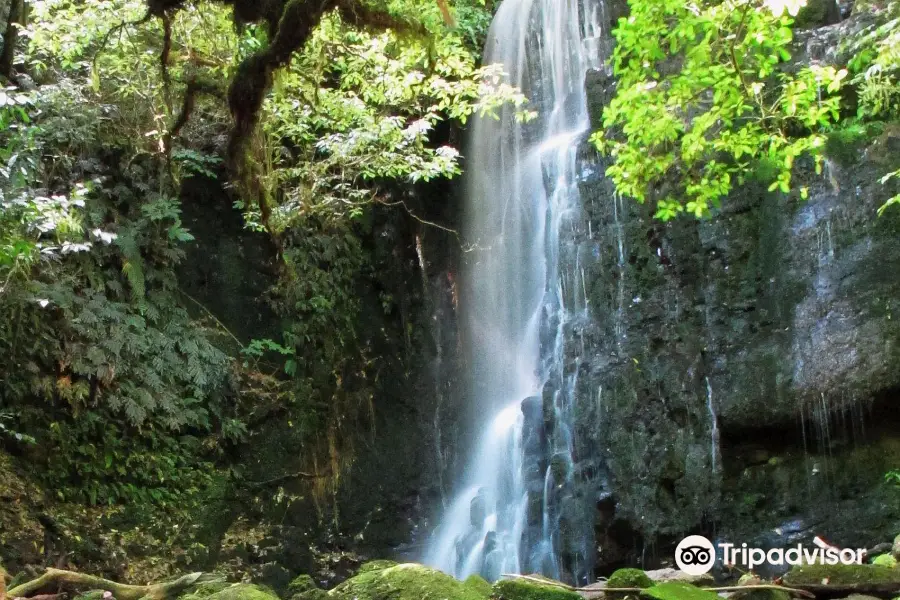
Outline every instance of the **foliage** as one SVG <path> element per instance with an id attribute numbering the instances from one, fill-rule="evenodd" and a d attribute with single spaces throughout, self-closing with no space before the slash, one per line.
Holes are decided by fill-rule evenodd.
<path id="1" fill-rule="evenodd" d="M 853 81 L 857 88 L 859 97 L 858 118 L 863 119 L 883 119 L 887 120 L 900 118 L 900 3 L 891 2 L 886 10 L 879 14 L 875 22 L 862 29 L 847 45 L 846 51 L 853 56 L 849 66 L 855 74 Z M 892 206 L 900 205 L 900 193 L 887 200 L 878 210 L 879 215 Z M 882 185 L 893 179 L 900 178 L 900 169 L 886 174 L 881 178 Z"/>
<path id="2" fill-rule="evenodd" d="M 5 286 L 0 298 L 0 348 L 7 359 L 0 368 L 4 402 L 12 408 L 3 418 L 25 439 L 32 439 L 46 466 L 41 471 L 61 498 L 94 504 L 125 501 L 164 504 L 195 494 L 209 479 L 208 450 L 202 449 L 204 435 L 241 435 L 224 415 L 219 393 L 228 375 L 226 356 L 208 341 L 205 330 L 181 307 L 174 270 L 184 255 L 180 245 L 193 239 L 181 223 L 179 202 L 165 188 L 163 163 L 141 152 L 146 136 L 123 137 L 121 126 L 135 116 L 117 113 L 90 99 L 94 92 L 65 78 L 54 86 L 46 86 L 2 110 L 8 127 L 0 134 L 6 167 L 0 179 L 0 238 L 3 250 L 0 271 Z"/>
<path id="3" fill-rule="evenodd" d="M 477 112 L 492 112 L 501 102 L 526 103 L 495 66 L 478 67 L 477 55 L 491 15 L 478 0 L 455 2 L 450 21 L 433 0 L 396 0 L 349 4 L 399 23 L 423 23 L 402 33 L 369 32 L 348 10 L 328 12 L 297 51 L 292 64 L 262 83 L 266 111 L 252 138 L 264 195 L 275 209 L 270 232 L 278 248 L 278 280 L 267 298 L 283 323 L 282 334 L 243 343 L 240 355 L 228 356 L 215 343 L 214 333 L 179 287 L 177 273 L 194 238 L 182 216 L 181 184 L 202 187 L 230 174 L 224 145 L 233 118 L 224 82 L 239 80 L 243 63 L 278 41 L 270 22 L 241 10 L 265 8 L 249 2 L 146 2 L 142 0 L 34 0 L 28 31 L 27 68 L 41 84 L 30 93 L 9 89 L 0 96 L 0 324 L 0 394 L 5 402 L 0 432 L 30 440 L 37 473 L 61 500 L 118 509 L 126 505 L 182 517 L 215 490 L 223 499 L 249 480 L 271 479 L 272 462 L 252 462 L 271 428 L 286 427 L 284 464 L 338 477 L 351 459 L 350 440 L 373 413 L 372 395 L 384 361 L 372 347 L 394 334 L 393 349 L 407 342 L 387 326 L 367 325 L 364 304 L 388 314 L 394 307 L 388 292 L 368 292 L 379 285 L 372 256 L 382 250 L 383 236 L 374 230 L 372 204 L 403 204 L 391 194 L 394 182 L 423 182 L 459 174 L 459 155 L 449 128 Z M 251 191 L 234 185 L 233 199 L 261 229 L 262 205 Z M 246 484 L 247 493 L 280 503 L 287 495 Z M 331 485 L 327 478 L 316 478 L 313 486 Z M 148 14 L 154 4 L 171 10 Z"/>
<path id="4" fill-rule="evenodd" d="M 438 177 L 452 177 L 460 173 L 458 149 L 446 145 L 436 146 L 429 141 L 436 127 L 451 119 L 464 124 L 472 112 L 491 113 L 504 101 L 524 106 L 524 96 L 506 83 L 499 65 L 476 68 L 476 57 L 456 34 L 443 36 L 431 45 L 407 41 L 391 32 L 370 35 L 347 26 L 335 15 L 323 21 L 290 69 L 281 75 L 266 107 L 265 127 L 269 137 L 272 168 L 268 188 L 283 191 L 275 217 L 277 231 L 291 224 L 292 217 L 316 211 L 321 214 L 361 216 L 363 207 L 373 202 L 379 193 L 363 183 L 384 180 L 428 181 Z"/>
<path id="5" fill-rule="evenodd" d="M 885 474 L 885 481 L 888 483 L 900 486 L 900 469 L 892 470 Z"/>
<path id="6" fill-rule="evenodd" d="M 631 0 L 629 17 L 620 19 L 615 32 L 617 43 L 612 63 L 618 80 L 616 95 L 603 112 L 604 130 L 595 133 L 593 141 L 614 160 L 607 172 L 620 192 L 641 202 L 656 201 L 658 218 L 667 220 L 685 212 L 701 217 L 707 215 L 736 184 L 740 185 L 753 163 L 763 161 L 771 166 L 770 190 L 790 191 L 792 169 L 797 158 L 810 153 L 821 167 L 822 130 L 838 119 L 839 99 L 836 95 L 847 72 L 815 65 L 792 72 L 785 68 L 792 36 L 790 16 L 767 10 L 760 0 L 705 1 L 695 5 L 672 0 Z"/>
<path id="7" fill-rule="evenodd" d="M 651 586 L 652 582 L 645 572 L 639 569 L 631 568 L 617 569 L 609 578 L 608 581 L 608 587 L 634 587 L 645 588 Z"/>

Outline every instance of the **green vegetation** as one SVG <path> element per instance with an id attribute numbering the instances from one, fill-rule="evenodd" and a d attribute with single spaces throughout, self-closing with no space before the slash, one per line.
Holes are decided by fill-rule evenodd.
<path id="1" fill-rule="evenodd" d="M 831 585 L 862 583 L 900 583 L 900 570 L 889 568 L 882 566 L 865 564 L 859 565 L 828 565 L 814 564 L 793 567 L 783 578 L 784 585 L 789 586 L 793 584 L 818 584 L 827 579 Z"/>
<path id="2" fill-rule="evenodd" d="M 427 261 L 413 249 L 425 234 L 461 242 L 441 204 L 454 193 L 445 184 L 462 173 L 461 130 L 471 117 L 510 104 L 524 122 L 533 117 L 525 97 L 496 65 L 481 65 L 480 54 L 495 3 L 468 0 L 323 0 L 314 6 L 297 0 L 31 0 L 19 35 L 2 39 L 0 110 L 0 455 L 4 494 L 17 499 L 0 524 L 48 538 L 25 551 L 46 561 L 74 554 L 141 580 L 170 575 L 174 570 L 212 568 L 245 578 L 250 565 L 273 568 L 271 525 L 303 550 L 297 563 L 329 555 L 305 536 L 312 523 L 337 525 L 340 483 L 376 424 L 377 397 L 412 387 L 428 327 L 419 324 L 407 284 L 411 270 L 429 277 Z M 770 0 L 631 0 L 629 15 L 618 22 L 613 61 L 619 87 L 593 140 L 612 160 L 608 173 L 622 194 L 657 206 L 656 217 L 709 216 L 727 194 L 752 176 L 763 179 L 771 191 L 807 195 L 791 183 L 799 162 L 820 169 L 826 158 L 851 166 L 870 143 L 897 128 L 900 60 L 897 3 L 891 4 L 846 43 L 847 65 L 797 67 L 791 55 L 795 9 Z M 461 583 L 422 566 L 370 562 L 328 597 L 485 600 L 569 599 L 577 595 L 558 587 L 514 579 L 491 586 L 478 576 Z M 199 299 L 188 293 L 186 279 L 215 279 L 226 263 L 236 285 L 253 280 L 228 316 L 214 290 Z M 641 570 L 621 570 L 609 580 L 664 600 L 701 598 L 693 588 L 653 586 Z M 272 595 L 260 586 L 196 589 L 191 598 L 267 600 Z M 324 596 L 311 577 L 279 572 L 279 589 L 309 600 Z M 329 558 L 336 573 L 361 559 L 344 553 L 346 539 L 322 536 L 341 551 Z M 378 524 L 377 509 L 364 517 L 363 541 Z M 890 163 L 881 181 L 895 186 L 900 172 Z M 117 555 L 97 559 L 104 544 L 122 549 Z M 288 519 L 289 508 L 302 503 L 311 509 Z M 238 227 L 216 229 L 233 217 Z M 239 330 L 248 321 L 258 336 Z"/>
<path id="3" fill-rule="evenodd" d="M 391 598 L 395 600 L 487 600 L 487 596 L 481 586 L 461 582 L 450 576 L 430 568 L 415 564 L 401 564 L 383 569 L 368 570 L 353 577 L 329 592 L 329 597 L 345 600 L 381 600 L 385 598 Z"/>
<path id="4" fill-rule="evenodd" d="M 822 131 L 839 118 L 839 89 L 848 72 L 830 67 L 810 66 L 793 73 L 786 69 L 792 37 L 791 18 L 757 0 L 738 0 L 690 5 L 674 0 L 662 2 L 639 0 L 630 3 L 630 16 L 621 19 L 615 31 L 617 44 L 613 60 L 617 82 L 617 93 L 603 113 L 604 130 L 595 134 L 593 140 L 613 161 L 607 172 L 620 192 L 640 202 L 651 201 L 657 204 L 656 216 L 666 221 L 684 212 L 705 217 L 735 185 L 741 185 L 754 164 L 763 161 L 771 167 L 770 189 L 789 193 L 793 166 L 798 158 L 808 153 L 816 158 L 817 169 L 821 168 Z"/>
<path id="5" fill-rule="evenodd" d="M 849 65 L 855 75 L 852 80 L 858 91 L 859 98 L 857 116 L 862 120 L 880 119 L 896 121 L 900 116 L 900 5 L 894 2 L 887 5 L 886 10 L 875 11 L 875 21 L 863 29 L 849 42 L 847 50 L 853 57 Z M 891 206 L 900 205 L 900 193 L 888 199 L 879 210 L 879 216 Z M 881 183 L 885 184 L 900 177 L 900 169 L 889 172 L 882 177 Z"/>
<path id="6" fill-rule="evenodd" d="M 311 498 L 323 517 L 358 441 L 372 431 L 375 390 L 385 373 L 412 373 L 411 324 L 385 265 L 396 241 L 382 234 L 383 228 L 443 227 L 419 216 L 422 207 L 405 190 L 459 175 L 460 148 L 448 133 L 476 113 L 489 113 L 507 101 L 525 108 L 525 99 L 494 65 L 479 66 L 478 54 L 491 14 L 481 3 L 408 0 L 386 2 L 328 1 L 308 13 L 296 2 L 195 2 L 124 0 L 79 3 L 47 0 L 31 2 L 11 76 L 16 79 L 0 92 L 0 406 L 0 444 L 26 455 L 34 473 L 60 506 L 52 514 L 75 546 L 90 548 L 87 525 L 126 530 L 127 544 L 149 555 L 174 545 L 189 548 L 144 566 L 143 578 L 172 569 L 176 560 L 189 564 L 214 561 L 240 505 L 257 512 Z M 270 278 L 259 292 L 267 334 L 249 340 L 233 333 L 236 321 L 186 293 L 180 278 L 221 251 L 208 231 L 203 245 L 189 223 L 204 223 L 202 211 L 237 214 L 264 252 L 271 250 Z M 243 253 L 248 236 L 220 240 Z"/>
<path id="7" fill-rule="evenodd" d="M 505 579 L 494 583 L 491 600 L 577 600 L 581 597 L 578 593 L 550 584 L 542 584 L 532 580 L 514 579 Z"/>
<path id="8" fill-rule="evenodd" d="M 666 583 L 658 583 L 644 590 L 641 594 L 659 600 L 712 600 L 719 596 L 713 592 L 702 589 L 686 583 L 676 582 L 668 582 Z"/>
<path id="9" fill-rule="evenodd" d="M 872 564 L 878 566 L 884 567 L 891 568 L 897 567 L 898 563 L 896 559 L 892 555 L 888 554 L 884 554 L 877 556 L 872 560 Z"/>
<path id="10" fill-rule="evenodd" d="M 623 568 L 615 571 L 607 580 L 607 586 L 613 588 L 647 588 L 654 584 L 643 570 L 632 568 Z"/>

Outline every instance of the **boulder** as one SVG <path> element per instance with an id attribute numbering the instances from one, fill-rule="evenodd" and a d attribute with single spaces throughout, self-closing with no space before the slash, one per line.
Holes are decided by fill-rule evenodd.
<path id="1" fill-rule="evenodd" d="M 658 600 L 720 600 L 719 596 L 714 593 L 684 582 L 666 582 L 657 584 L 644 590 L 642 594 Z"/>
<path id="2" fill-rule="evenodd" d="M 900 569 L 893 569 L 881 566 L 865 564 L 859 565 L 829 565 L 814 564 L 793 567 L 783 578 L 784 585 L 820 585 L 826 579 L 829 585 L 849 585 L 863 583 L 896 583 L 900 586 Z"/>
<path id="3" fill-rule="evenodd" d="M 277 595 L 272 592 L 265 590 L 263 587 L 253 584 L 240 583 L 231 585 L 219 591 L 207 596 L 208 600 L 279 600 Z"/>
<path id="4" fill-rule="evenodd" d="M 517 579 L 501 580 L 495 583 L 492 591 L 491 600 L 582 600 L 581 596 L 575 592 L 554 584 L 549 579 L 547 584 L 534 580 Z"/>
<path id="5" fill-rule="evenodd" d="M 877 556 L 872 560 L 872 564 L 875 565 L 889 568 L 893 568 L 897 566 L 898 562 L 896 558 L 890 554 L 883 554 L 878 556 Z"/>
<path id="6" fill-rule="evenodd" d="M 633 568 L 625 568 L 617 570 L 608 578 L 606 587 L 611 588 L 648 588 L 652 586 L 653 582 L 647 573 L 639 569 Z"/>
<path id="7" fill-rule="evenodd" d="M 691 575 L 679 569 L 671 568 L 663 568 L 661 569 L 646 571 L 647 577 L 654 582 L 680 582 L 689 583 L 695 585 L 711 585 L 715 582 L 711 574 Z"/>
<path id="8" fill-rule="evenodd" d="M 410 563 L 394 565 L 384 568 L 371 568 L 364 570 L 327 593 L 329 598 L 339 600 L 487 600 L 486 589 L 482 583 L 476 580 L 461 582 L 446 574 L 426 566 Z"/>

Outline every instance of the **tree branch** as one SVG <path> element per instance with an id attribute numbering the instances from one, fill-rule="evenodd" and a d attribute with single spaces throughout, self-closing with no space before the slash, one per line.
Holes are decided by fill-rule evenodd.
<path id="1" fill-rule="evenodd" d="M 117 600 L 171 600 L 197 584 L 218 579 L 214 576 L 206 576 L 200 572 L 185 575 L 173 581 L 146 585 L 132 585 L 119 583 L 99 577 L 72 571 L 48 568 L 42 576 L 8 590 L 7 594 L 13 598 L 26 596 L 52 584 L 66 583 L 78 586 L 86 586 L 107 590 L 113 593 Z"/>

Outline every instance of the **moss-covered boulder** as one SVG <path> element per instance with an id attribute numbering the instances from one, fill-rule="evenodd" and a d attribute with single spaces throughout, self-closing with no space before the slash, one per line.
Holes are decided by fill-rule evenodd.
<path id="1" fill-rule="evenodd" d="M 293 579 L 288 586 L 288 596 L 290 597 L 294 595 L 306 592 L 318 588 L 318 586 L 310 575 L 302 574 Z"/>
<path id="2" fill-rule="evenodd" d="M 362 564 L 357 571 L 356 575 L 370 572 L 374 572 L 397 566 L 399 563 L 389 560 L 374 560 Z"/>
<path id="3" fill-rule="evenodd" d="M 581 596 L 577 593 L 549 582 L 545 584 L 530 580 L 518 579 L 505 579 L 495 583 L 492 590 L 491 600 L 581 600 Z"/>
<path id="4" fill-rule="evenodd" d="M 793 567 L 783 578 L 784 585 L 819 585 L 826 579 L 831 585 L 866 583 L 900 583 L 900 569 L 894 569 L 876 565 L 865 564 L 859 565 L 828 565 L 814 564 Z"/>
<path id="5" fill-rule="evenodd" d="M 434 569 L 416 564 L 399 564 L 385 568 L 368 568 L 336 587 L 328 593 L 329 598 L 340 600 L 487 600 L 488 597 L 478 585 L 470 585 Z"/>
<path id="6" fill-rule="evenodd" d="M 318 588 L 314 588 L 304 592 L 295 594 L 292 596 L 290 600 L 330 600 L 331 598 L 328 592 Z"/>
<path id="7" fill-rule="evenodd" d="M 309 575 L 303 574 L 294 578 L 288 586 L 287 593 L 287 597 L 291 600 L 327 600 L 329 597 L 327 592 L 319 588 L 313 578 Z"/>
<path id="8" fill-rule="evenodd" d="M 811 29 L 840 22 L 840 10 L 836 0 L 809 0 L 799 12 L 795 19 L 795 27 L 802 29 Z"/>
<path id="9" fill-rule="evenodd" d="M 464 585 L 486 596 L 490 596 L 493 588 L 489 582 L 479 575 L 474 574 L 465 579 Z"/>
<path id="10" fill-rule="evenodd" d="M 721 600 L 718 595 L 712 592 L 684 582 L 667 582 L 654 585 L 645 589 L 641 592 L 642 596 L 648 596 L 657 600 Z"/>
<path id="11" fill-rule="evenodd" d="M 872 564 L 875 565 L 889 568 L 893 568 L 897 567 L 898 563 L 897 559 L 890 554 L 883 554 L 878 556 L 877 556 L 872 560 Z"/>
<path id="12" fill-rule="evenodd" d="M 179 600 L 205 600 L 211 596 L 227 589 L 233 586 L 233 584 L 227 582 L 224 580 L 219 580 L 202 583 L 195 587 L 191 592 L 191 593 L 180 596 Z"/>
<path id="13" fill-rule="evenodd" d="M 228 585 L 221 590 L 205 596 L 201 596 L 196 593 L 184 596 L 181 599 L 190 598 L 194 600 L 198 598 L 205 598 L 208 600 L 279 600 L 277 595 L 261 586 L 253 584 L 240 583 L 236 584 Z"/>
<path id="14" fill-rule="evenodd" d="M 616 570 L 608 579 L 606 588 L 648 588 L 652 586 L 653 582 L 647 574 L 642 570 L 634 568 L 625 568 Z"/>

